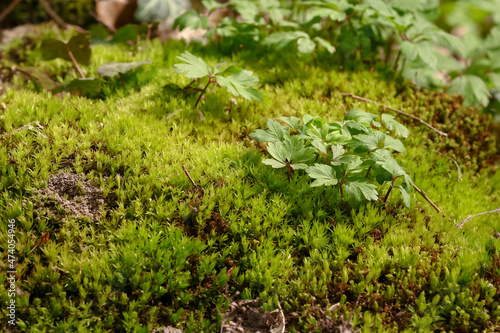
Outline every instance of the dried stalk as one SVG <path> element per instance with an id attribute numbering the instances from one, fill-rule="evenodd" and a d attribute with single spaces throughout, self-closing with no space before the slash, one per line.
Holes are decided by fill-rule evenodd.
<path id="1" fill-rule="evenodd" d="M 7 15 L 23 0 L 14 0 L 0 15 L 0 22 L 4 20 Z"/>
<path id="2" fill-rule="evenodd" d="M 66 48 L 69 55 L 73 63 L 73 64 L 79 73 L 81 77 L 81 78 L 85 79 L 85 76 L 82 70 L 78 64 L 78 63 L 75 58 L 68 45 L 66 43 Z"/>
<path id="3" fill-rule="evenodd" d="M 39 129 L 44 129 L 44 127 L 37 121 L 35 121 L 20 127 L 10 132 L 0 134 L 0 138 L 10 135 L 25 129 L 29 129 L 34 131 L 41 135 L 42 137 L 47 138 L 47 136 L 42 133 L 41 133 Z M 36 125 L 37 128 L 33 128 L 33 125 Z"/>
<path id="4" fill-rule="evenodd" d="M 351 93 L 345 93 L 341 92 L 341 95 L 346 96 L 363 101 L 375 104 L 384 107 L 384 108 L 398 113 L 409 117 L 420 122 L 421 123 L 426 126 L 440 135 L 447 137 L 449 135 L 446 133 L 442 132 L 420 118 L 411 114 L 405 112 L 398 109 L 393 108 L 378 102 L 362 97 L 355 95 Z"/>
<path id="5" fill-rule="evenodd" d="M 424 199 L 429 202 L 430 205 L 434 207 L 437 211 L 437 212 L 441 212 L 441 211 L 438 206 L 433 203 L 431 199 L 427 196 L 425 192 L 420 189 L 414 184 L 413 185 L 414 189 L 421 194 Z"/>
<path id="6" fill-rule="evenodd" d="M 451 157 L 437 151 L 435 151 L 439 154 L 445 157 L 447 157 L 451 160 L 453 161 L 457 168 L 458 172 L 458 180 L 456 181 L 460 182 L 462 177 L 462 175 L 459 165 L 456 160 Z"/>
<path id="7" fill-rule="evenodd" d="M 483 215 L 492 213 L 496 213 L 496 212 L 500 213 L 500 208 L 498 208 L 491 211 L 481 213 L 469 216 L 465 219 L 456 225 L 457 228 L 462 228 L 465 223 L 466 222 L 471 219 L 475 217 Z"/>
<path id="8" fill-rule="evenodd" d="M 197 189 L 198 189 L 198 187 L 190 175 L 185 166 L 186 165 L 182 165 L 182 167 L 185 173 L 191 182 L 193 186 Z"/>

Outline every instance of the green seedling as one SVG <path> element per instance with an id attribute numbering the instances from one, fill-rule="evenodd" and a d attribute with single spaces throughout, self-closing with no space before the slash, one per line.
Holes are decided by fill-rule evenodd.
<path id="1" fill-rule="evenodd" d="M 17 71 L 22 73 L 30 77 L 30 79 L 37 81 L 43 88 L 44 89 L 48 90 L 52 90 L 56 88 L 57 87 L 57 83 L 53 81 L 50 77 L 38 69 L 30 66 L 17 68 L 19 67 L 12 66 L 11 68 L 13 71 Z"/>
<path id="2" fill-rule="evenodd" d="M 305 115 L 300 126 L 300 119 L 295 117 L 279 118 L 287 126 L 282 126 L 278 121 L 268 120 L 268 130 L 256 130 L 249 136 L 260 142 L 268 142 L 268 151 L 272 158 L 262 162 L 275 168 L 287 168 L 289 181 L 293 171 L 304 169 L 308 175 L 313 180 L 310 187 L 329 186 L 336 187 L 340 193 L 341 201 L 346 200 L 352 204 L 378 200 L 379 196 L 375 182 L 379 184 L 388 184 L 389 188 L 382 201 L 386 202 L 393 188 L 397 188 L 400 192 L 406 206 L 410 207 L 411 201 L 408 193 L 413 184 L 410 177 L 392 156 L 393 152 L 405 153 L 405 149 L 401 141 L 379 130 L 383 124 L 386 129 L 392 131 L 401 136 L 406 137 L 409 133 L 406 127 L 395 120 L 393 116 L 384 114 L 380 116 L 357 109 L 353 109 L 344 116 L 343 121 L 328 122 L 321 118 Z"/>
<path id="3" fill-rule="evenodd" d="M 81 96 L 85 96 L 91 98 L 97 97 L 100 93 L 102 84 L 103 84 L 103 80 L 99 78 L 82 78 L 80 79 L 75 79 L 67 83 L 61 85 L 53 89 L 52 88 L 52 93 L 56 94 L 64 91 L 68 91 Z"/>
<path id="4" fill-rule="evenodd" d="M 95 78 L 86 78 L 80 66 L 81 65 L 90 66 L 91 55 L 90 42 L 90 34 L 87 32 L 72 37 L 67 43 L 53 38 L 46 39 L 42 42 L 41 49 L 42 55 L 44 60 L 52 60 L 58 58 L 71 61 L 81 77 L 56 87 L 52 87 L 53 85 L 43 77 L 39 75 L 31 75 L 41 83 L 43 87 L 49 89 L 54 93 L 58 93 L 64 91 L 70 91 L 82 95 L 90 97 L 96 97 L 100 92 L 102 80 Z"/>
<path id="5" fill-rule="evenodd" d="M 199 12 L 195 11 L 194 9 L 190 9 L 183 14 L 176 18 L 173 25 L 173 29 L 179 28 L 180 32 L 186 28 L 197 29 L 207 29 L 208 25 L 209 25 L 209 21 L 207 16 L 201 16 Z"/>
<path id="6" fill-rule="evenodd" d="M 353 66 L 360 61 L 374 67 L 384 61 L 393 79 L 408 79 L 425 88 L 439 89 L 448 88 L 449 92 L 462 94 L 467 106 L 474 105 L 488 106 L 484 111 L 498 113 L 497 92 L 500 88 L 500 72 L 494 60 L 498 58 L 499 20 L 493 6 L 487 1 L 479 1 L 465 5 L 452 2 L 441 6 L 438 1 L 431 4 L 425 1 L 409 2 L 398 2 L 370 1 L 356 2 L 325 0 L 306 0 L 294 1 L 291 7 L 283 2 L 246 1 L 232 0 L 221 4 L 212 0 L 203 0 L 203 4 L 209 13 L 219 8 L 228 7 L 239 15 L 238 20 L 224 17 L 215 28 L 209 28 L 207 15 L 191 10 L 178 17 L 174 25 L 182 30 L 187 27 L 208 29 L 205 36 L 220 41 L 225 50 L 239 50 L 243 47 L 254 47 L 265 46 L 277 51 L 294 44 L 299 54 L 310 54 L 316 64 L 316 51 L 318 46 L 324 47 L 328 52 L 336 54 L 340 66 L 344 68 Z M 433 14 L 443 10 L 455 12 L 445 18 L 450 21 L 445 24 Z M 469 32 L 460 38 L 451 33 L 452 29 L 466 26 Z M 485 23 L 488 16 L 494 18 L 491 25 Z M 479 15 L 468 15 L 470 11 L 476 11 Z"/>
<path id="7" fill-rule="evenodd" d="M 147 33 L 149 26 L 147 23 L 143 23 L 139 25 L 132 24 L 128 24 L 117 30 L 114 34 L 112 40 L 113 43 L 127 43 L 132 45 L 139 44 L 140 40 L 140 36 Z"/>
<path id="8" fill-rule="evenodd" d="M 227 88 L 227 91 L 236 96 L 240 96 L 248 100 L 252 100 L 263 101 L 263 93 L 252 87 L 258 84 L 259 80 L 251 71 L 245 70 L 235 66 L 231 66 L 222 71 L 220 69 L 224 63 L 221 63 L 212 68 L 202 59 L 193 55 L 187 51 L 176 57 L 184 62 L 173 65 L 177 68 L 173 71 L 178 74 L 183 74 L 187 77 L 194 80 L 207 77 L 208 81 L 199 96 L 194 106 L 196 108 L 205 92 L 210 84 L 218 84 Z M 229 76 L 222 76 L 229 73 Z"/>
<path id="9" fill-rule="evenodd" d="M 127 62 L 115 63 L 113 62 L 102 65 L 97 69 L 99 76 L 104 77 L 108 77 L 112 78 L 118 76 L 119 76 L 124 88 L 126 86 L 125 83 L 124 75 L 146 64 L 152 64 L 148 59 L 143 61 L 133 62 Z"/>
<path id="10" fill-rule="evenodd" d="M 331 45 L 331 43 L 324 39 L 318 36 L 311 38 L 309 34 L 303 31 L 288 31 L 286 32 L 279 32 L 271 34 L 261 42 L 264 45 L 272 46 L 275 50 L 279 50 L 289 45 L 293 42 L 296 42 L 299 53 L 306 54 L 310 54 L 313 58 L 315 65 L 317 65 L 316 58 L 314 55 L 314 52 L 317 44 L 327 49 L 328 52 L 332 54 L 335 53 L 335 47 Z"/>

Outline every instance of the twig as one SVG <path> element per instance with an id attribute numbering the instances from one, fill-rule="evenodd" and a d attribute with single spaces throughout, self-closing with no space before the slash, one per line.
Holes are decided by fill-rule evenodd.
<path id="1" fill-rule="evenodd" d="M 34 131 L 41 135 L 42 137 L 46 138 L 48 137 L 35 128 L 32 127 L 32 125 L 36 125 L 36 126 L 41 129 L 45 128 L 37 121 L 35 121 L 20 127 L 10 132 L 0 134 L 0 138 L 7 136 L 25 129 L 29 129 Z"/>
<path id="2" fill-rule="evenodd" d="M 398 109 L 393 108 L 378 102 L 355 95 L 351 93 L 345 93 L 341 92 L 341 95 L 346 96 L 363 101 L 379 105 L 385 108 L 406 116 L 418 121 L 440 135 L 447 137 L 449 135 L 446 133 L 442 132 L 420 118 L 411 114 L 405 112 Z"/>
<path id="3" fill-rule="evenodd" d="M 183 111 L 183 109 L 177 109 L 170 113 L 166 116 L 166 120 L 167 120 L 175 116 L 178 112 Z"/>
<path id="4" fill-rule="evenodd" d="M 498 208 L 491 211 L 481 213 L 470 216 L 469 216 L 465 219 L 456 225 L 457 228 L 462 228 L 465 223 L 466 222 L 471 219 L 475 217 L 487 214 L 499 212 L 500 214 L 500 208 Z"/>
<path id="5" fill-rule="evenodd" d="M 4 20 L 5 18 L 22 0 L 14 0 L 0 15 L 0 22 Z"/>
<path id="6" fill-rule="evenodd" d="M 438 206 L 433 203 L 431 199 L 427 196 L 425 192 L 420 189 L 414 184 L 413 185 L 413 186 L 417 192 L 419 192 L 431 205 L 432 206 L 438 211 L 436 212 L 441 212 L 441 211 Z"/>
<path id="7" fill-rule="evenodd" d="M 459 165 L 456 160 L 451 157 L 437 151 L 435 151 L 439 154 L 445 157 L 447 157 L 451 160 L 453 161 L 457 168 L 458 172 L 458 182 L 460 182 L 461 181 L 462 175 Z"/>
<path id="8" fill-rule="evenodd" d="M 76 31 L 80 32 L 84 32 L 85 30 L 78 26 L 72 25 L 65 22 L 64 21 L 52 8 L 47 0 L 39 0 L 42 5 L 46 11 L 54 20 L 58 24 L 62 27 L 65 28 L 73 27 Z"/>
<path id="9" fill-rule="evenodd" d="M 285 317 L 279 302 L 278 303 L 278 309 L 274 310 L 278 312 L 279 323 L 277 327 L 276 328 L 269 330 L 273 333 L 283 333 L 285 332 L 286 324 Z"/>
<path id="10" fill-rule="evenodd" d="M 186 165 L 182 165 L 182 167 L 185 173 L 191 182 L 193 186 L 197 189 L 198 189 L 198 187 L 190 175 L 185 166 Z"/>

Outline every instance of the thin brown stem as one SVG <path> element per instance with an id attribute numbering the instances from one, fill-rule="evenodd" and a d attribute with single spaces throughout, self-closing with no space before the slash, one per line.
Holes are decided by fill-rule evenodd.
<path id="1" fill-rule="evenodd" d="M 368 179 L 369 174 L 372 168 L 372 167 L 371 165 L 368 169 L 366 174 L 365 177 L 366 178 Z"/>
<path id="2" fill-rule="evenodd" d="M 465 219 L 456 225 L 457 228 L 462 228 L 465 223 L 466 222 L 471 219 L 475 217 L 487 214 L 494 213 L 500 213 L 500 208 L 498 208 L 491 211 L 481 213 L 469 216 Z"/>
<path id="3" fill-rule="evenodd" d="M 462 177 L 462 173 L 461 172 L 460 167 L 456 160 L 451 157 L 437 151 L 435 151 L 439 154 L 445 157 L 447 157 L 456 165 L 458 172 L 458 180 L 456 180 L 460 182 Z"/>
<path id="4" fill-rule="evenodd" d="M 429 202 L 430 205 L 434 207 L 437 211 L 437 212 L 441 212 L 441 211 L 438 206 L 433 203 L 431 199 L 427 196 L 425 192 L 420 189 L 414 184 L 413 185 L 414 189 L 421 194 L 424 199 Z"/>
<path id="5" fill-rule="evenodd" d="M 401 50 L 399 50 L 394 64 L 394 71 L 397 72 L 398 64 L 401 54 Z M 393 78 L 394 80 L 394 77 Z"/>
<path id="6" fill-rule="evenodd" d="M 288 180 L 290 183 L 292 174 L 293 171 L 291 167 L 289 162 L 286 163 L 287 171 Z"/>
<path id="7" fill-rule="evenodd" d="M 35 245 L 26 255 L 28 255 L 31 253 L 38 247 L 42 244 L 47 243 L 49 240 L 50 235 L 49 232 L 42 232 L 42 235 L 38 241 Z"/>
<path id="8" fill-rule="evenodd" d="M 196 82 L 196 78 L 195 80 L 193 80 L 184 87 L 183 90 L 189 87 L 195 82 Z"/>
<path id="9" fill-rule="evenodd" d="M 314 54 L 314 53 L 315 52 L 311 53 L 311 55 L 313 59 L 313 61 L 315 65 L 315 67 L 318 67 L 318 65 L 316 57 Z"/>
<path id="10" fill-rule="evenodd" d="M 0 95 L 4 94 L 4 95 L 6 94 L 6 90 L 5 81 L 4 82 L 3 78 L 0 78 L 1 85 L 2 91 L 2 93 Z"/>
<path id="11" fill-rule="evenodd" d="M 84 32 L 85 30 L 81 27 L 68 24 L 54 11 L 47 0 L 39 0 L 42 5 L 47 13 L 53 18 L 55 22 L 61 26 L 63 28 L 73 27 L 76 31 L 80 32 Z"/>
<path id="12" fill-rule="evenodd" d="M 388 201 L 387 200 L 391 192 L 394 187 L 394 182 L 397 177 L 395 177 L 393 176 L 391 184 L 389 189 L 383 201 L 384 203 Z"/>
<path id="13" fill-rule="evenodd" d="M 411 114 L 405 112 L 398 109 L 393 108 L 378 102 L 362 97 L 355 95 L 351 93 L 345 93 L 341 92 L 341 95 L 346 96 L 363 101 L 379 105 L 385 108 L 406 116 L 418 121 L 440 135 L 447 137 L 449 135 L 446 133 L 442 132 L 420 118 Z"/>
<path id="14" fill-rule="evenodd" d="M 85 76 L 82 70 L 78 64 L 67 44 L 66 47 L 66 48 L 69 55 L 76 69 L 79 73 L 81 77 L 81 78 L 85 78 Z"/>
<path id="15" fill-rule="evenodd" d="M 0 15 L 0 22 L 4 20 L 7 15 L 23 0 L 14 0 Z"/>
<path id="16" fill-rule="evenodd" d="M 208 82 L 206 86 L 204 88 L 200 94 L 200 95 L 197 100 L 194 107 L 196 109 L 198 104 L 200 101 L 203 95 L 207 89 L 210 84 L 213 83 L 211 77 L 210 77 Z"/>
<path id="17" fill-rule="evenodd" d="M 343 203 L 344 199 L 343 187 L 344 181 L 345 179 L 348 174 L 348 172 L 346 172 L 343 177 L 339 184 L 340 186 L 341 200 Z"/>
<path id="18" fill-rule="evenodd" d="M 124 78 L 123 73 L 119 73 L 119 76 L 122 84 L 124 88 L 125 90 L 126 88 L 126 84 Z"/>
<path id="19" fill-rule="evenodd" d="M 188 171 L 185 166 L 186 165 L 182 165 L 182 167 L 185 173 L 191 182 L 193 186 L 197 189 L 198 189 L 198 187 L 190 175 Z"/>

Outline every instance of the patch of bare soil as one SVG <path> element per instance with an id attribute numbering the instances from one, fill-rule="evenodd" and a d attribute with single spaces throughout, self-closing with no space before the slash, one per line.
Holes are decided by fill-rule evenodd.
<path id="1" fill-rule="evenodd" d="M 2 44 L 8 44 L 12 43 L 15 39 L 28 37 L 33 39 L 38 38 L 41 34 L 41 24 L 23 24 L 25 25 L 20 25 L 11 29 L 0 29 L 0 49 Z M 47 24 L 42 25 L 47 27 Z"/>
<path id="2" fill-rule="evenodd" d="M 104 200 L 101 189 L 82 177 L 80 174 L 72 174 L 63 172 L 58 174 L 54 174 L 49 177 L 47 184 L 47 188 L 41 189 L 36 191 L 32 199 L 36 213 L 37 211 L 39 217 L 44 215 L 55 219 L 69 215 L 78 218 L 83 217 L 87 217 L 93 220 L 99 220 L 101 216 L 101 211 Z"/>
<path id="3" fill-rule="evenodd" d="M 182 330 L 170 326 L 166 327 L 162 326 L 152 331 L 151 333 L 182 333 Z"/>
<path id="4" fill-rule="evenodd" d="M 245 333 L 249 332 L 256 333 L 283 333 L 285 330 L 285 322 L 283 313 L 280 308 L 274 311 L 262 311 L 260 303 L 258 299 L 253 300 L 246 300 L 232 301 L 230 304 L 230 311 L 224 314 L 224 320 L 221 329 L 221 333 Z"/>

